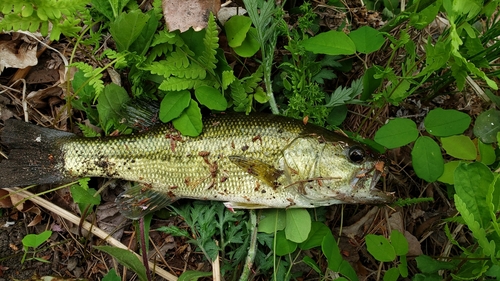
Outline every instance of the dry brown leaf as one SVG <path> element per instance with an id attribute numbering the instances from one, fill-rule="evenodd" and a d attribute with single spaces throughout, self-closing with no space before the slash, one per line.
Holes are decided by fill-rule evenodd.
<path id="1" fill-rule="evenodd" d="M 36 44 L 27 43 L 22 37 L 14 36 L 10 39 L 0 41 L 0 74 L 6 68 L 12 67 L 21 69 L 30 66 L 36 65 L 38 61 L 36 54 L 37 52 Z"/>
<path id="2" fill-rule="evenodd" d="M 188 1 L 168 0 L 162 0 L 163 13 L 169 31 L 178 30 L 181 32 L 187 31 L 191 26 L 196 32 L 206 27 L 210 13 L 211 12 L 216 15 L 220 8 L 220 0 L 192 0 Z"/>
<path id="3" fill-rule="evenodd" d="M 9 192 L 5 190 L 1 189 L 0 190 L 0 208 L 11 208 L 13 205 L 11 200 L 9 196 Z"/>

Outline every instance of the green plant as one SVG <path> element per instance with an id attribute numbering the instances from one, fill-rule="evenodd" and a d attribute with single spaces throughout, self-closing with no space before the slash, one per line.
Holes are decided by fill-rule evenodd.
<path id="1" fill-rule="evenodd" d="M 27 260 L 36 260 L 42 262 L 48 263 L 48 261 L 42 258 L 36 257 L 37 249 L 37 248 L 48 240 L 52 234 L 52 231 L 48 230 L 38 234 L 29 234 L 25 236 L 22 240 L 23 248 L 24 252 L 23 256 L 21 260 L 21 263 L 23 263 Z M 28 253 L 30 247 L 34 249 L 33 253 L 33 257 L 31 258 L 26 259 L 26 257 Z"/>
<path id="2" fill-rule="evenodd" d="M 382 263 L 387 262 L 398 262 L 397 267 L 392 267 L 385 272 L 383 279 L 384 281 L 397 280 L 400 276 L 404 278 L 408 277 L 408 271 L 406 255 L 408 254 L 408 243 L 404 235 L 397 230 L 392 230 L 389 240 L 383 236 L 378 235 L 368 234 L 365 238 L 368 252 L 377 260 Z M 397 261 L 396 257 L 399 257 L 399 262 Z"/>

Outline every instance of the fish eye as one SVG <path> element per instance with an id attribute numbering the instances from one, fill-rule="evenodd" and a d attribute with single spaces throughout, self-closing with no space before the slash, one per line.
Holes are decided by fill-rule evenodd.
<path id="1" fill-rule="evenodd" d="M 366 154 L 364 149 L 359 146 L 353 146 L 349 148 L 348 153 L 348 157 L 351 162 L 359 164 L 363 162 L 365 159 Z"/>

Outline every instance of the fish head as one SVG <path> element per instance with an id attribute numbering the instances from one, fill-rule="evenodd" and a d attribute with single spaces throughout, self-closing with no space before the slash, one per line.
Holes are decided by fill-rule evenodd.
<path id="1" fill-rule="evenodd" d="M 311 206 L 322 206 L 341 203 L 379 204 L 394 202 L 394 195 L 375 188 L 376 184 L 386 168 L 383 160 L 362 145 L 354 142 L 349 139 L 332 133 L 331 135 L 318 135 L 312 134 L 294 139 L 283 152 L 283 161 L 282 165 L 287 183 L 286 187 L 295 189 L 299 199 Z"/>

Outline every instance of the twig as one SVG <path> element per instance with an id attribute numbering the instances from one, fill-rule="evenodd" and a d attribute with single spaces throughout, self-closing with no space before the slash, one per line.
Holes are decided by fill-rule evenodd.
<path id="1" fill-rule="evenodd" d="M 149 265 L 148 261 L 148 257 L 147 253 L 149 251 L 146 249 L 145 236 L 144 218 L 142 215 L 139 220 L 140 236 L 141 251 L 144 267 L 145 265 L 148 281 L 152 281 L 150 268 Z"/>
<path id="2" fill-rule="evenodd" d="M 80 218 L 76 216 L 62 208 L 34 194 L 19 188 L 2 188 L 5 190 L 19 195 L 28 199 L 34 203 L 42 207 L 75 224 L 79 224 Z M 85 221 L 82 226 L 85 229 L 100 238 L 104 240 L 109 244 L 115 247 L 128 250 L 130 251 L 130 249 L 120 242 L 112 237 L 107 233 L 94 225 L 90 224 L 89 222 Z M 177 281 L 178 278 L 161 268 L 156 268 L 156 273 L 160 276 L 170 281 Z M 154 263 L 148 262 L 149 266 L 154 267 Z M 133 253 L 140 258 L 139 255 L 131 251 Z"/>

